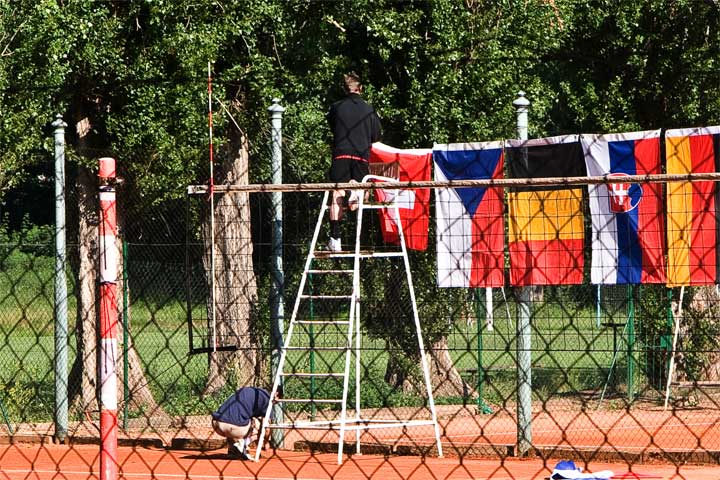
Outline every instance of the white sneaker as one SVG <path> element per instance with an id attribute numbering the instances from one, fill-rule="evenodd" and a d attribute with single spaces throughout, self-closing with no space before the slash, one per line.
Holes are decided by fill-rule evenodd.
<path id="1" fill-rule="evenodd" d="M 327 246 L 328 250 L 332 251 L 333 252 L 338 252 L 342 251 L 342 247 L 340 238 L 336 238 L 330 237 L 328 241 Z"/>

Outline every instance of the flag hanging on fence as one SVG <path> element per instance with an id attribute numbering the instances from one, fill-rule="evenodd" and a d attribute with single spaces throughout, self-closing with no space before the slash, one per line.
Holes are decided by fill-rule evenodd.
<path id="1" fill-rule="evenodd" d="M 661 183 L 646 183 L 642 184 L 622 182 L 623 175 L 661 174 L 660 155 L 660 130 L 602 135 L 581 135 L 588 176 L 606 176 L 617 178 L 618 182 L 588 186 L 592 226 L 592 260 L 591 281 L 595 284 L 619 284 L 664 283 L 666 279 L 664 261 L 664 219 L 662 214 Z"/>
<path id="2" fill-rule="evenodd" d="M 428 242 L 429 214 L 429 199 L 430 193 L 428 189 L 401 189 L 399 193 L 398 204 L 402 226 L 407 248 L 415 250 L 426 250 Z M 370 156 L 370 163 L 388 163 L 399 162 L 399 181 L 425 181 L 430 180 L 432 149 L 399 149 L 377 142 L 372 145 Z M 394 214 L 391 209 L 379 209 L 379 215 L 383 240 L 387 243 L 397 244 L 400 240 Z M 385 191 L 386 197 L 389 192 Z"/>
<path id="3" fill-rule="evenodd" d="M 512 187 L 508 193 L 508 224 L 511 284 L 520 286 L 535 285 L 582 284 L 584 263 L 583 250 L 584 236 L 581 187 Z M 581 148 L 577 135 L 535 139 L 527 141 L 509 140 L 506 145 L 506 154 L 510 175 L 515 178 L 573 177 L 586 175 Z"/>
<path id="4" fill-rule="evenodd" d="M 718 255 L 720 246 L 716 183 L 711 181 L 698 181 L 696 182 L 669 182 L 667 188 L 667 217 L 668 259 L 667 282 L 669 286 L 715 284 L 720 278 Z M 708 173 L 720 171 L 720 127 L 667 130 L 665 134 L 666 158 L 666 174 Z"/>
<path id="5" fill-rule="evenodd" d="M 503 224 L 503 187 L 438 188 L 435 192 L 436 204 L 438 287 L 498 287 L 504 285 Z M 503 142 L 484 142 L 435 145 L 433 151 L 435 181 L 477 179 L 497 179 L 503 177 Z"/>

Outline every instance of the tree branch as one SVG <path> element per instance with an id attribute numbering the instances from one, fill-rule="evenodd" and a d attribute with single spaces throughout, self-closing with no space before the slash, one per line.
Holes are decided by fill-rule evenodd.
<path id="1" fill-rule="evenodd" d="M 24 25 L 27 21 L 28 20 L 24 20 L 18 27 L 9 39 L 6 44 L 2 51 L 1 53 L 0 51 L 0 57 L 3 57 L 11 55 L 12 53 L 9 49 L 11 44 Z M 2 40 L 4 40 L 8 36 L 4 36 Z"/>

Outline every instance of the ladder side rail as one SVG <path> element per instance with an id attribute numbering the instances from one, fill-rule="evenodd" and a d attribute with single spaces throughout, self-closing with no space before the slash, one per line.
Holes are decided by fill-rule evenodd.
<path id="1" fill-rule="evenodd" d="M 359 424 L 361 417 L 361 391 L 360 387 L 361 357 L 361 338 L 360 334 L 361 326 L 361 306 L 362 302 L 358 299 L 356 310 L 355 333 L 355 422 Z M 362 228 L 362 222 L 365 212 L 365 194 L 363 194 L 359 204 L 358 215 L 358 228 L 356 232 L 355 259 L 353 278 L 354 285 L 353 289 L 360 298 L 360 255 Z M 361 451 L 360 439 L 361 432 L 358 428 L 356 431 L 356 453 L 360 455 Z M 363 182 L 367 182 L 369 175 L 363 178 Z M 368 211 L 372 215 L 372 209 Z"/>
<path id="2" fill-rule="evenodd" d="M 307 273 L 314 257 L 314 252 L 324 216 L 328 208 L 327 204 L 330 191 L 325 191 L 317 223 L 314 231 L 304 269 L 292 313 L 291 319 L 285 339 L 281 349 L 281 353 L 270 396 L 270 401 L 267 408 L 261 428 L 254 458 L 255 463 L 259 460 L 266 431 L 266 427 L 269 423 L 275 397 L 277 393 L 282 374 L 287 352 L 286 345 L 290 343 L 298 310 L 301 300 L 302 293 L 305 287 Z"/>
<path id="3" fill-rule="evenodd" d="M 361 392 L 360 388 L 361 364 L 361 327 L 360 323 L 361 313 L 361 306 L 362 302 L 357 302 L 357 319 L 355 323 L 355 421 L 360 423 L 361 415 Z M 360 443 L 361 430 L 356 430 L 356 453 L 361 454 Z M 358 295 L 360 294 L 359 289 L 359 281 L 358 284 Z M 359 276 L 359 269 L 358 271 L 358 278 Z"/>
<path id="4" fill-rule="evenodd" d="M 361 316 L 361 302 L 357 302 L 356 313 L 357 311 L 355 326 L 355 423 L 361 422 L 361 324 L 360 320 Z M 360 296 L 359 266 L 362 229 L 362 222 L 365 212 L 365 199 L 366 193 L 363 193 L 360 199 L 358 211 L 358 227 L 356 231 L 355 258 L 355 263 L 353 272 L 354 291 Z M 374 174 L 369 174 L 363 177 L 362 182 L 365 183 L 374 181 L 387 182 L 397 181 L 397 178 L 393 178 Z M 361 455 L 361 429 L 356 429 L 356 453 Z M 396 203 L 398 190 L 394 190 L 395 194 L 393 197 L 393 203 Z M 372 214 L 372 208 L 367 213 Z"/>
<path id="5" fill-rule="evenodd" d="M 422 335 L 416 300 L 405 240 L 398 204 L 395 202 L 393 208 L 398 229 L 398 233 L 404 261 L 409 292 L 412 305 L 414 321 L 417 335 L 423 373 L 425 383 L 428 396 L 428 401 L 431 412 L 431 416 L 434 426 L 437 448 L 439 457 L 443 457 L 442 447 L 440 438 L 440 434 L 429 371 Z"/>
<path id="6" fill-rule="evenodd" d="M 350 361 L 350 357 L 353 343 L 352 338 L 353 336 L 354 322 L 359 322 L 358 307 L 359 281 L 360 245 L 365 195 L 363 191 L 358 198 L 357 220 L 353 264 L 353 281 L 347 338 L 346 343 L 347 349 L 346 353 L 343 386 L 342 401 L 338 447 L 338 464 L 342 464 L 344 441 L 347 419 L 347 401 L 349 385 Z"/>

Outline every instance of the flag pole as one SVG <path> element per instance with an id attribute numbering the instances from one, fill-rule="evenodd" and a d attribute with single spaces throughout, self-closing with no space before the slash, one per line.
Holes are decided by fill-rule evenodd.
<path id="1" fill-rule="evenodd" d="M 517 340 L 516 344 L 517 366 L 517 453 L 519 457 L 528 453 L 532 447 L 532 431 L 531 427 L 532 417 L 531 363 L 531 298 L 532 286 L 524 286 L 516 289 L 518 296 L 517 300 L 518 304 L 516 320 L 516 330 Z M 530 102 L 521 90 L 512 105 L 516 108 L 518 140 L 524 141 L 528 139 L 528 113 Z"/>

